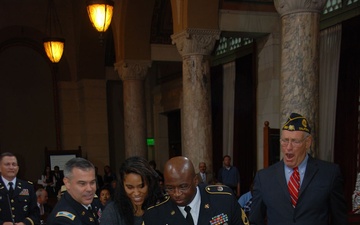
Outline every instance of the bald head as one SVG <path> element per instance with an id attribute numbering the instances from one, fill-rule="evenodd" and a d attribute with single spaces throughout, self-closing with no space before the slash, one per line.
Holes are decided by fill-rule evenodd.
<path id="1" fill-rule="evenodd" d="M 181 156 L 177 156 L 170 159 L 166 162 L 164 169 L 164 176 L 168 175 L 169 176 L 175 177 L 182 176 L 186 175 L 195 176 L 195 170 L 192 162 L 186 157 Z"/>
<path id="2" fill-rule="evenodd" d="M 164 180 L 165 188 L 169 195 L 171 199 L 176 205 L 181 206 L 186 206 L 192 201 L 196 194 L 198 182 L 192 162 L 187 158 L 182 156 L 178 156 L 170 159 L 166 162 L 164 169 Z"/>

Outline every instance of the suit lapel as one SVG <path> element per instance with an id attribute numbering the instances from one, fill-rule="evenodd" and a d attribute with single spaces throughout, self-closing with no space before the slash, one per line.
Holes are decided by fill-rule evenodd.
<path id="1" fill-rule="evenodd" d="M 0 193 L 2 193 L 2 195 L 6 195 L 8 193 L 7 188 L 6 188 L 4 183 L 0 175 Z"/>
<path id="2" fill-rule="evenodd" d="M 22 182 L 17 179 L 16 182 L 14 189 L 13 197 L 17 196 L 21 193 L 19 192 L 22 191 Z"/>
<path id="3" fill-rule="evenodd" d="M 288 200 L 291 205 L 290 193 L 289 195 L 288 187 L 285 176 L 284 166 L 284 162 L 282 160 L 280 163 L 276 164 L 276 173 L 278 183 L 282 190 L 281 192 L 284 193 L 285 196 Z"/>
<path id="4" fill-rule="evenodd" d="M 9 193 L 7 187 L 6 188 L 5 184 L 2 179 L 0 175 L 0 192 L 4 194 L 5 196 Z M 19 194 L 20 190 L 19 188 L 18 190 L 18 178 L 17 181 L 15 185 L 12 187 L 14 188 L 13 197 L 17 196 Z"/>
<path id="5" fill-rule="evenodd" d="M 171 207 L 169 207 L 167 212 L 165 213 L 169 214 L 165 216 L 167 217 L 171 217 L 174 219 L 171 221 L 175 221 L 177 222 L 173 224 L 176 225 L 182 225 L 187 224 L 187 222 L 185 218 L 175 203 L 173 203 L 170 199 Z"/>
<path id="6" fill-rule="evenodd" d="M 299 197 L 299 201 L 300 199 L 302 194 L 306 189 L 311 181 L 314 177 L 318 170 L 317 164 L 316 163 L 314 159 L 309 154 L 309 156 L 308 160 L 304 177 L 302 184 L 300 188 Z"/>
<path id="7" fill-rule="evenodd" d="M 199 186 L 200 193 L 201 199 L 200 209 L 198 221 L 198 224 L 209 224 L 210 219 L 211 221 L 212 213 L 212 204 L 211 206 L 210 201 L 208 198 L 206 194 L 202 194 L 202 193 L 204 190 L 205 189 L 201 186 Z"/>

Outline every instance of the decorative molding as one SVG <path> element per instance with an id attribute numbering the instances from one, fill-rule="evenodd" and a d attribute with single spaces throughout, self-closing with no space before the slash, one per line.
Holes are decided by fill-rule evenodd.
<path id="1" fill-rule="evenodd" d="M 289 14 L 304 12 L 310 12 L 317 13 L 321 14 L 324 8 L 327 1 L 328 0 L 274 0 L 274 4 L 276 9 L 281 16 L 283 16 Z"/>
<path id="2" fill-rule="evenodd" d="M 183 56 L 199 54 L 204 55 L 210 55 L 214 48 L 216 40 L 219 40 L 221 31 L 219 30 L 204 29 L 188 28 L 182 32 L 175 34 L 171 36 L 173 45 L 175 43 L 179 52 Z"/>
<path id="3" fill-rule="evenodd" d="M 121 61 L 114 64 L 115 68 L 118 72 L 121 79 L 122 80 L 144 80 L 146 77 L 148 70 L 151 66 L 151 61 L 133 60 L 123 60 L 125 61 Z"/>

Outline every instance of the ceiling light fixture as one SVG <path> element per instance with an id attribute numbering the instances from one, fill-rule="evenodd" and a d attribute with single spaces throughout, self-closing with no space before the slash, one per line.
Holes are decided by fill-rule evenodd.
<path id="1" fill-rule="evenodd" d="M 100 32 L 100 40 L 104 39 L 102 38 L 103 35 L 106 31 L 110 25 L 112 19 L 114 4 L 114 2 L 110 0 L 88 0 L 87 3 L 87 10 L 89 18 L 94 28 L 99 32 Z"/>
<path id="2" fill-rule="evenodd" d="M 62 36 L 62 32 L 61 27 L 58 16 L 56 10 L 55 5 L 53 0 L 49 0 L 48 3 L 48 8 L 46 20 L 45 34 L 48 36 L 43 39 L 43 43 L 45 51 L 49 59 L 50 59 L 52 63 L 58 63 L 60 60 L 63 54 L 65 42 L 65 40 Z"/>

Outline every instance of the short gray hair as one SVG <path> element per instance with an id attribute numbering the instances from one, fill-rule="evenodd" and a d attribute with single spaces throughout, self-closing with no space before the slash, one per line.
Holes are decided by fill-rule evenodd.
<path id="1" fill-rule="evenodd" d="M 93 164 L 89 161 L 83 158 L 79 157 L 71 159 L 67 162 L 66 163 L 64 169 L 64 177 L 71 178 L 73 174 L 73 171 L 71 171 L 75 168 L 77 168 L 84 171 L 95 170 L 95 168 Z"/>
<path id="2" fill-rule="evenodd" d="M 36 195 L 37 197 L 41 196 L 42 192 L 47 190 L 43 189 L 45 188 L 40 188 L 36 191 Z"/>

